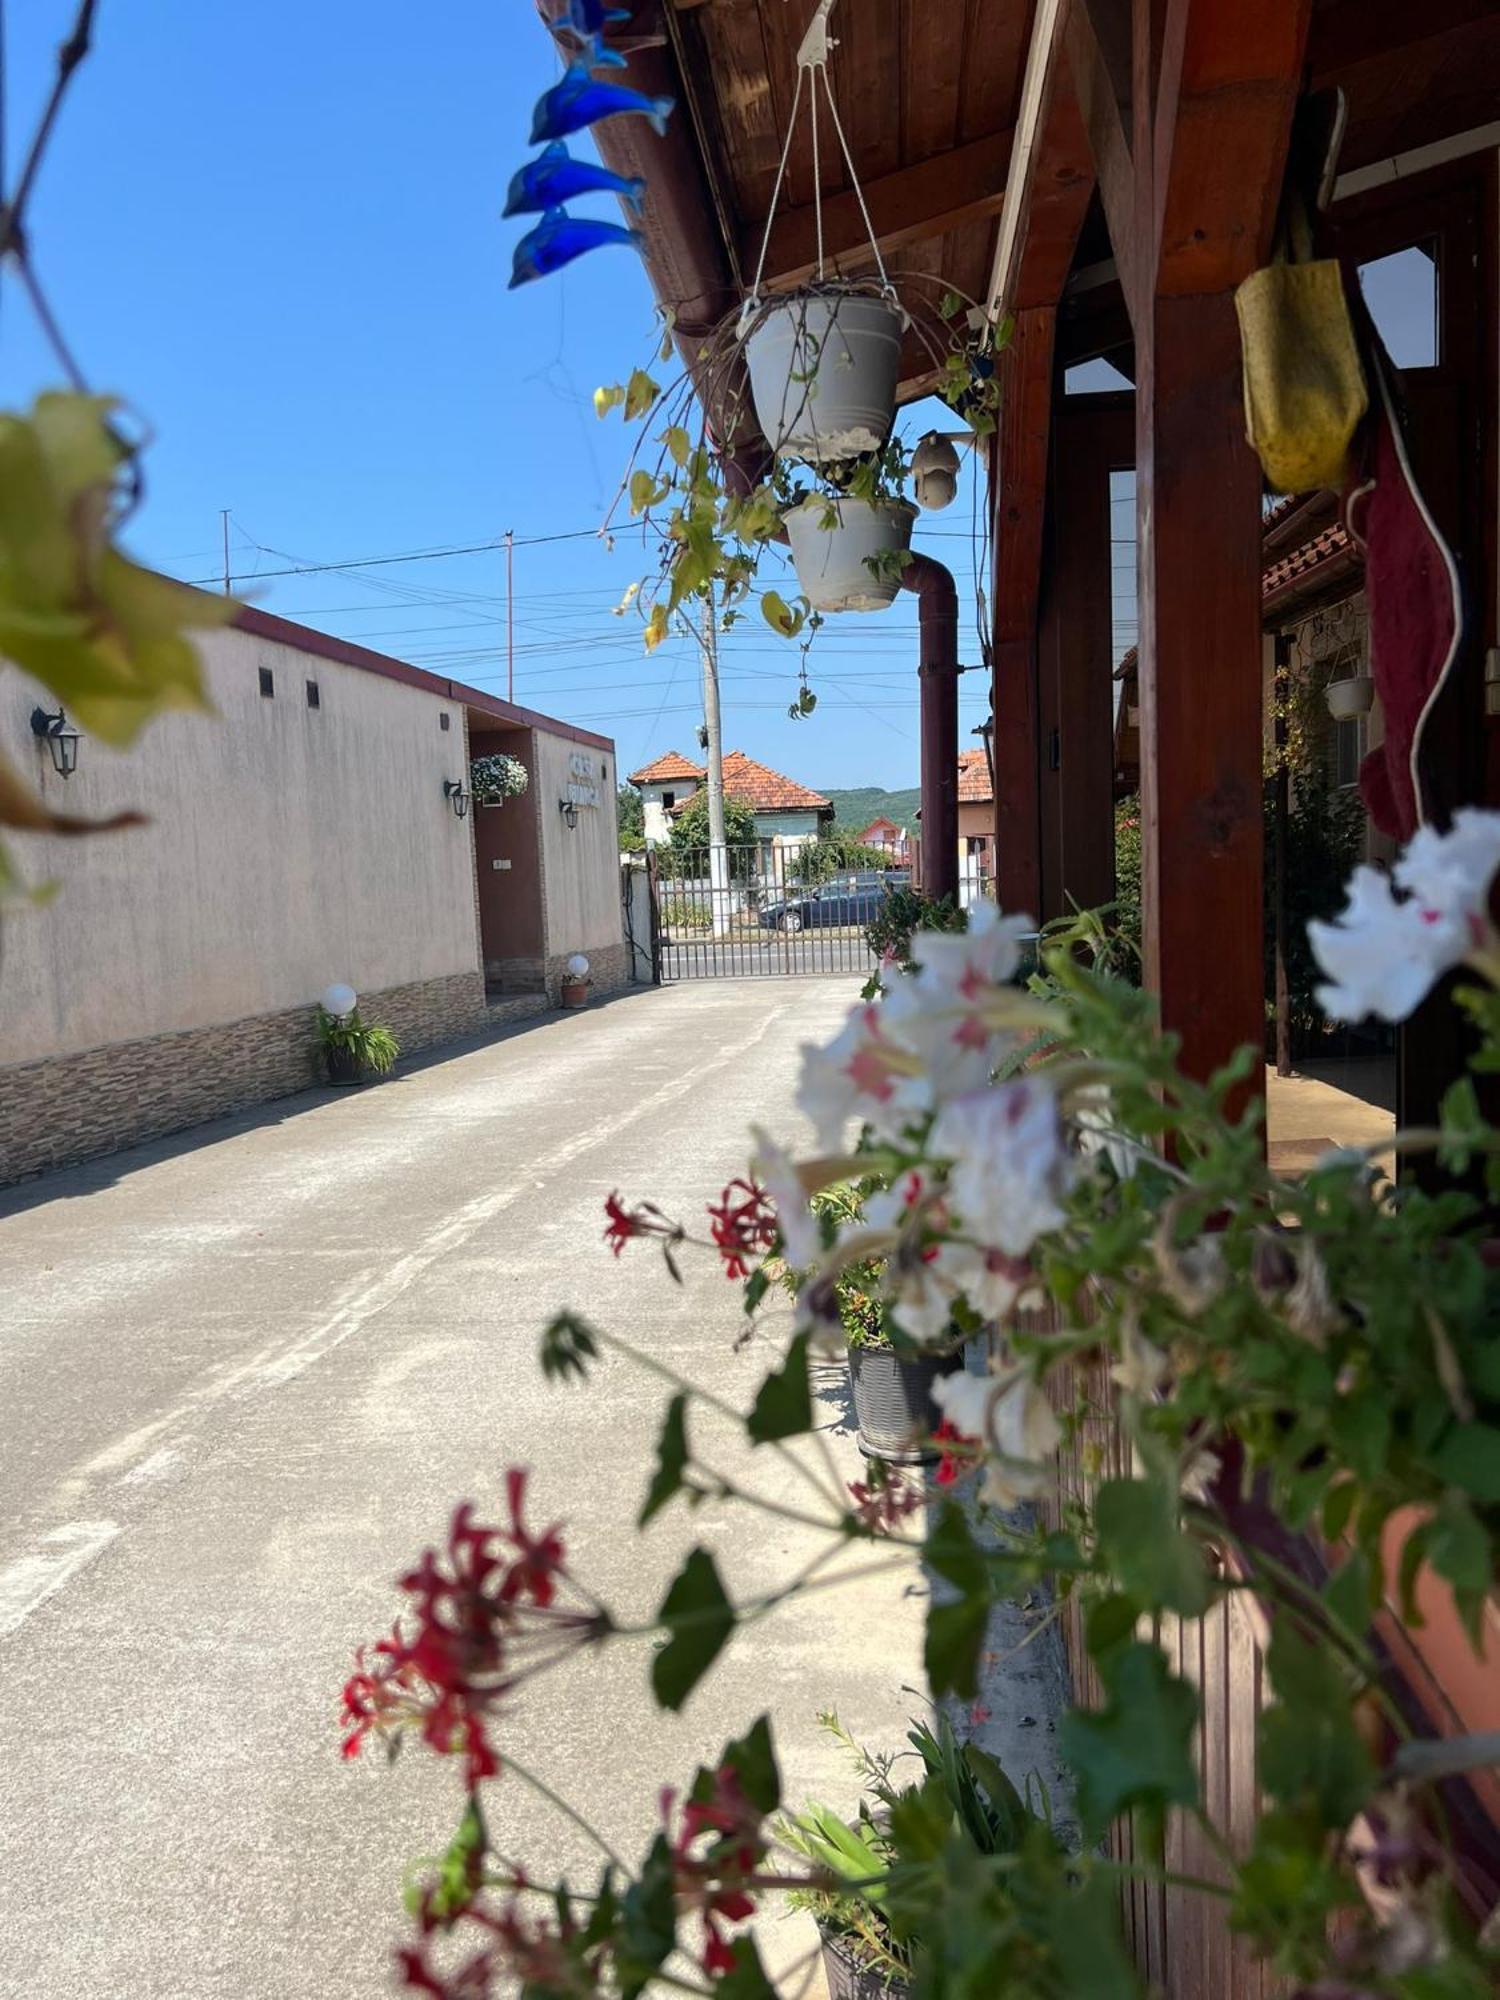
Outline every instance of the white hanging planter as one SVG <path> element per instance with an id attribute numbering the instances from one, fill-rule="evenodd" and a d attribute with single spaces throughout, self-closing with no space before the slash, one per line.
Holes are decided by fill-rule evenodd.
<path id="1" fill-rule="evenodd" d="M 1374 696 L 1373 679 L 1368 675 L 1359 675 L 1355 677 L 1329 682 L 1326 689 L 1326 701 L 1331 716 L 1338 720 L 1352 719 L 1368 713 L 1372 707 Z"/>
<path id="2" fill-rule="evenodd" d="M 783 516 L 799 585 L 811 608 L 822 613 L 883 610 L 893 602 L 901 586 L 897 575 L 873 572 L 867 559 L 909 548 L 917 509 L 905 500 L 866 501 L 844 497 L 836 501 L 812 494 Z M 834 525 L 824 525 L 835 515 Z"/>
<path id="3" fill-rule="evenodd" d="M 744 346 L 757 420 L 775 455 L 823 465 L 882 449 L 894 420 L 905 313 L 892 298 L 867 293 L 824 290 L 799 293 L 771 305 L 757 316 Z"/>

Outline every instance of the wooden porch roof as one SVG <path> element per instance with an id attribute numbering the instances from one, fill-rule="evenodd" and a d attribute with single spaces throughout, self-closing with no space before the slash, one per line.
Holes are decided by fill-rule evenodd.
<path id="1" fill-rule="evenodd" d="M 1055 302 L 1070 266 L 1097 263 L 1079 352 L 1129 351 L 1129 330 L 1121 315 L 1110 333 L 1110 245 L 1103 219 L 1112 195 L 1107 97 L 1128 113 L 1129 85 L 1109 47 L 1108 22 L 1121 11 L 1101 0 L 848 0 L 838 0 L 830 21 L 832 86 L 878 240 L 894 277 L 926 277 L 980 299 L 991 290 L 1008 181 L 1024 212 L 1025 255 Z M 646 176 L 645 255 L 657 294 L 692 339 L 740 302 L 756 268 L 797 79 L 796 57 L 815 0 L 633 0 L 630 19 L 609 31 L 628 68 L 611 76 L 680 104 L 664 139 L 638 119 L 609 120 L 595 131 L 601 154 L 616 171 Z M 1500 11 L 1488 0 L 1430 0 L 1417 12 L 1402 0 L 1314 0 L 1304 76 L 1308 88 L 1345 87 L 1350 111 L 1340 170 L 1351 173 L 1495 119 L 1493 79 L 1500 70 Z M 812 146 L 804 101 L 769 244 L 765 283 L 772 289 L 805 279 L 815 266 Z M 863 220 L 824 109 L 820 161 L 828 263 L 849 274 L 872 268 Z M 1028 59 L 1039 24 L 1058 52 L 1040 93 L 1050 104 L 1043 133 L 1023 107 Z M 903 370 L 904 400 L 932 386 L 927 350 L 913 339 Z M 561 12 L 561 0 L 536 0 L 544 20 Z"/>

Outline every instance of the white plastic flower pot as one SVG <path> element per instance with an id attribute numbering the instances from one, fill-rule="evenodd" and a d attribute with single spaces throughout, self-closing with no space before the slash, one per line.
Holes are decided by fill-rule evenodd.
<path id="1" fill-rule="evenodd" d="M 784 518 L 799 586 L 812 609 L 825 613 L 881 610 L 892 604 L 901 586 L 897 573 L 872 570 L 869 559 L 909 547 L 917 509 L 907 501 L 890 500 L 873 503 L 845 497 L 835 501 L 814 495 L 788 511 Z"/>
<path id="2" fill-rule="evenodd" d="M 885 297 L 838 292 L 798 294 L 769 308 L 747 338 L 745 349 L 755 411 L 761 428 L 776 455 L 822 464 L 881 450 L 889 436 L 894 417 L 905 316 L 900 307 Z"/>
<path id="3" fill-rule="evenodd" d="M 1330 682 L 1326 689 L 1326 700 L 1330 714 L 1337 720 L 1352 719 L 1369 712 L 1373 704 L 1374 692 L 1373 679 L 1368 675 L 1361 675 L 1351 678 Z"/>

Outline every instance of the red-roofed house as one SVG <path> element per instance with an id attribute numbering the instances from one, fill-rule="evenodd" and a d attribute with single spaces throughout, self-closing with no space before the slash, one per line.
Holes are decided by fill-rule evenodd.
<path id="1" fill-rule="evenodd" d="M 754 815 L 761 848 L 767 859 L 775 849 L 795 850 L 818 835 L 820 828 L 833 820 L 835 808 L 826 797 L 735 750 L 724 755 L 723 766 L 725 797 L 747 805 Z M 693 763 L 674 750 L 630 775 L 629 782 L 640 790 L 644 808 L 644 832 L 648 845 L 662 844 L 669 838 L 672 820 L 706 781 L 706 767 Z"/>
<path id="2" fill-rule="evenodd" d="M 905 829 L 899 827 L 883 814 L 854 836 L 859 845 L 879 850 L 886 855 L 893 866 L 907 866 L 911 858 L 911 843 Z"/>

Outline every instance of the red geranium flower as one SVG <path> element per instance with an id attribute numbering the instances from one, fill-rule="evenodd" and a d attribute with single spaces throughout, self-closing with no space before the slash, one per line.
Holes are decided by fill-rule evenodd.
<path id="1" fill-rule="evenodd" d="M 763 1187 L 739 1177 L 724 1187 L 717 1204 L 708 1207 L 713 1239 L 725 1263 L 726 1277 L 742 1280 L 750 1275 L 749 1259 L 767 1254 L 778 1242 L 776 1211 Z"/>

